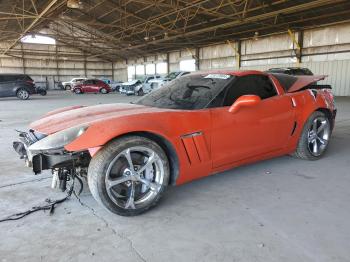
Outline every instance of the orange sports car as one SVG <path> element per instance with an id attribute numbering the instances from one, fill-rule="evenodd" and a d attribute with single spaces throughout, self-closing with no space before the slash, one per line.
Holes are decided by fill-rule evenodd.
<path id="1" fill-rule="evenodd" d="M 256 71 L 218 71 L 205 73 L 195 73 L 175 80 L 130 104 L 110 104 L 91 106 L 77 106 L 64 108 L 50 112 L 30 125 L 30 131 L 20 133 L 21 142 L 14 142 L 14 147 L 36 174 L 47 169 L 52 169 L 54 185 L 58 185 L 64 191 L 66 187 L 66 181 L 75 176 L 87 176 L 88 184 L 94 198 L 109 210 L 117 214 L 127 216 L 137 215 L 146 211 L 158 202 L 168 185 L 178 185 L 248 163 L 288 154 L 307 160 L 317 160 L 324 154 L 328 146 L 334 123 L 336 112 L 330 86 L 316 84 L 326 76 L 294 76 Z"/>

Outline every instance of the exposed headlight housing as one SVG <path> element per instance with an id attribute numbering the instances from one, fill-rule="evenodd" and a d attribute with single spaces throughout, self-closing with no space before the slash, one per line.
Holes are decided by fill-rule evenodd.
<path id="1" fill-rule="evenodd" d="M 85 126 L 77 126 L 67 129 L 58 132 L 48 136 L 31 145 L 28 149 L 31 151 L 42 151 L 58 149 L 62 148 L 73 141 L 81 135 L 87 130 L 88 126 L 83 125 Z"/>

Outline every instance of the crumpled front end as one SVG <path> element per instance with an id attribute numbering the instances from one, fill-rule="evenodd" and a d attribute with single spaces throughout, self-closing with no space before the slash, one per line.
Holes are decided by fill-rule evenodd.
<path id="1" fill-rule="evenodd" d="M 13 142 L 13 149 L 19 154 L 20 158 L 24 160 L 27 167 L 32 167 L 34 173 L 38 174 L 45 170 L 60 168 L 65 168 L 69 169 L 77 167 L 87 167 L 90 160 L 90 155 L 88 151 L 76 152 L 70 152 L 65 149 L 64 146 L 57 141 L 57 137 L 63 134 L 56 134 L 56 138 L 52 135 L 48 136 L 30 129 L 29 132 L 19 132 L 19 141 Z M 44 140 L 49 140 L 54 141 L 50 143 Z"/>
<path id="2" fill-rule="evenodd" d="M 63 140 L 59 141 L 59 137 L 67 138 L 67 131 L 62 132 L 58 132 L 52 135 L 46 135 L 30 129 L 29 132 L 19 132 L 19 141 L 13 142 L 13 147 L 22 160 L 23 158 L 26 166 L 32 168 L 34 174 L 38 174 L 45 170 L 52 170 L 53 178 L 52 188 L 59 188 L 64 192 L 66 189 L 66 182 L 78 175 L 82 176 L 86 175 L 88 166 L 91 159 L 91 157 L 88 151 L 72 152 L 67 151 L 62 143 L 66 143 Z M 68 143 L 73 138 L 72 137 L 65 141 Z"/>

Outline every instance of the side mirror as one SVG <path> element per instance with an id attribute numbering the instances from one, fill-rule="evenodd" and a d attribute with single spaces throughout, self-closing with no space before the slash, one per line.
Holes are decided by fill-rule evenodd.
<path id="1" fill-rule="evenodd" d="M 261 99 L 259 96 L 253 95 L 244 95 L 240 97 L 230 106 L 229 111 L 231 113 L 237 113 L 240 109 L 242 107 L 247 107 L 254 106 L 260 103 Z"/>

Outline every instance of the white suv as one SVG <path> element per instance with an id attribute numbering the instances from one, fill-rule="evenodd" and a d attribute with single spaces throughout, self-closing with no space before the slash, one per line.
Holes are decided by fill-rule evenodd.
<path id="1" fill-rule="evenodd" d="M 69 90 L 73 88 L 71 87 L 75 87 L 73 86 L 75 85 L 82 82 L 83 81 L 87 79 L 88 78 L 74 78 L 72 79 L 68 82 L 62 82 L 62 84 L 65 90 Z"/>

